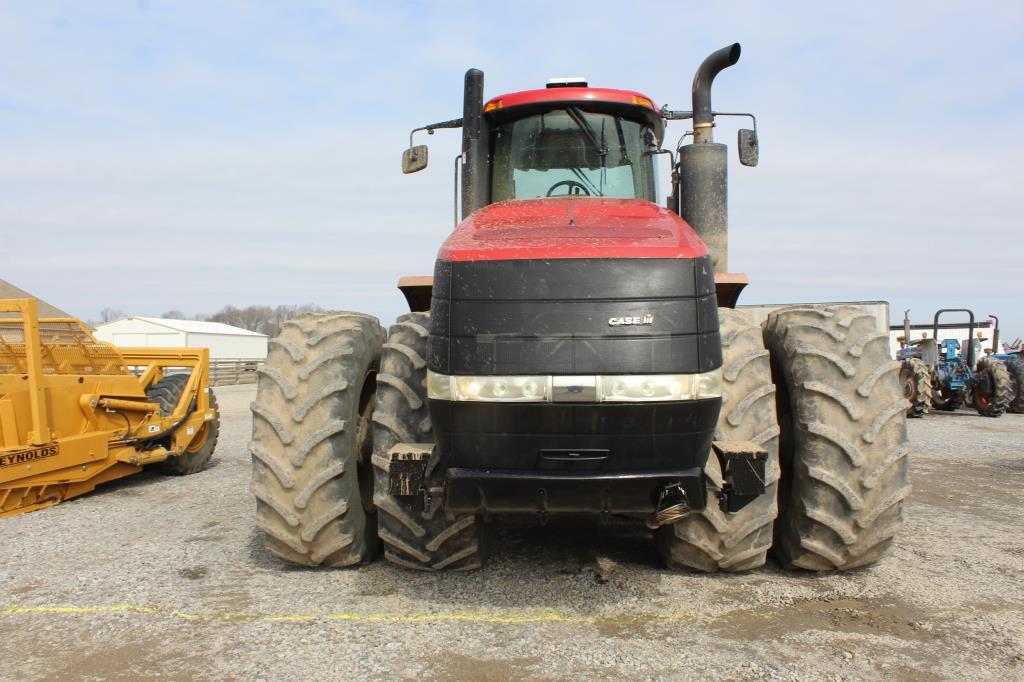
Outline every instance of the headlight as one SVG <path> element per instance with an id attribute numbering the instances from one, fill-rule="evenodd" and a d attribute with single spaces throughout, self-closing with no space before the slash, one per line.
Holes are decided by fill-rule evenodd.
<path id="1" fill-rule="evenodd" d="M 551 377 L 535 376 L 504 376 L 490 377 L 452 376 L 437 374 L 428 370 L 427 377 L 428 396 L 432 399 L 463 401 L 509 402 L 549 402 L 551 397 Z"/>
<path id="2" fill-rule="evenodd" d="M 449 376 L 427 371 L 428 398 L 464 402 L 636 402 L 679 401 L 721 397 L 721 373 L 721 368 L 698 374 L 616 375 L 504 376 Z"/>

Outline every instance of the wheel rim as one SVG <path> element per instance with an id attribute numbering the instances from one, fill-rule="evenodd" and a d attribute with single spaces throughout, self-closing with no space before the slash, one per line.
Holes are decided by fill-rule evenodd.
<path id="1" fill-rule="evenodd" d="M 974 398 L 975 404 L 979 410 L 987 410 L 992 407 L 992 403 L 979 384 L 974 391 Z M 986 371 L 985 375 L 988 385 L 993 386 L 994 382 L 990 373 Z"/>
<path id="2" fill-rule="evenodd" d="M 915 383 L 913 372 L 906 368 L 902 368 L 900 374 L 904 397 L 912 402 L 915 400 L 916 396 L 916 381 Z"/>

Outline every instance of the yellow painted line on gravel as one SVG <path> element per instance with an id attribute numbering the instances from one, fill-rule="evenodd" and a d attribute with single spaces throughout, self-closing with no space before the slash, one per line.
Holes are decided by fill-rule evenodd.
<path id="1" fill-rule="evenodd" d="M 616 625 L 640 624 L 648 622 L 687 622 L 710 619 L 710 616 L 685 613 L 652 613 L 589 615 L 576 615 L 553 611 L 502 614 L 493 612 L 383 613 L 268 614 L 256 614 L 221 612 L 213 613 L 194 613 L 160 607 L 127 604 L 96 606 L 40 605 L 34 606 L 13 606 L 0 610 L 0 616 L 13 616 L 35 614 L 66 615 L 95 615 L 124 613 L 148 616 L 167 617 L 196 622 L 287 622 L 298 623 L 340 621 L 360 623 L 407 623 L 462 622 L 500 624 L 561 623 L 578 623 Z"/>

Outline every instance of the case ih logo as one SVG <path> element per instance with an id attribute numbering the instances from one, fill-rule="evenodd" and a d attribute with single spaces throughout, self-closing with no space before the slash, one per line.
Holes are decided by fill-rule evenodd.
<path id="1" fill-rule="evenodd" d="M 34 449 L 4 454 L 0 454 L 0 468 L 4 468 L 24 464 L 28 464 L 37 461 L 56 456 L 59 450 L 58 446 L 53 445 Z"/>
<path id="2" fill-rule="evenodd" d="M 648 325 L 652 325 L 654 319 L 652 314 L 646 314 L 641 316 L 623 317 L 613 317 L 608 320 L 608 324 L 611 326 Z"/>

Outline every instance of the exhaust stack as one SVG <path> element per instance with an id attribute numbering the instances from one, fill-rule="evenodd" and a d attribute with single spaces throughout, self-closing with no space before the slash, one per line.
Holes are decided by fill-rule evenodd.
<path id="1" fill-rule="evenodd" d="M 692 96 L 694 143 L 712 143 L 712 130 L 714 126 L 714 116 L 711 104 L 711 88 L 715 77 L 724 69 L 734 65 L 738 62 L 742 48 L 738 42 L 729 46 L 719 49 L 707 57 L 698 69 L 695 75 L 692 87 Z"/>
<path id="2" fill-rule="evenodd" d="M 489 203 L 487 169 L 487 156 L 488 136 L 487 125 L 483 115 L 483 96 L 484 74 L 480 69 L 471 68 L 465 74 L 462 128 L 463 133 L 461 166 L 462 178 L 462 219 L 466 218 L 474 212 Z"/>
<path id="3" fill-rule="evenodd" d="M 739 42 L 713 52 L 705 59 L 695 74 L 692 89 L 693 143 L 679 148 L 680 214 L 702 238 L 708 247 L 715 272 L 728 272 L 727 160 L 727 146 L 713 142 L 714 114 L 711 105 L 711 86 L 718 73 L 738 62 L 741 50 Z"/>

